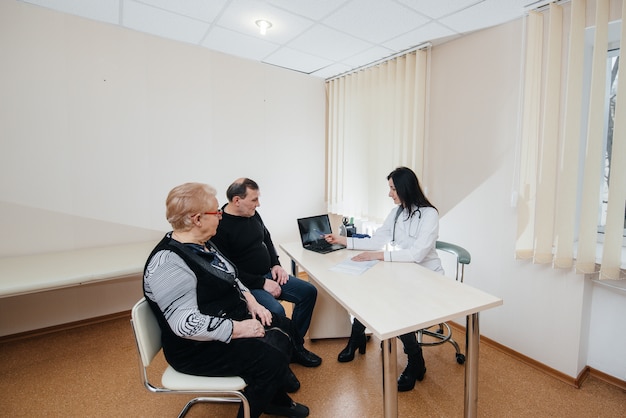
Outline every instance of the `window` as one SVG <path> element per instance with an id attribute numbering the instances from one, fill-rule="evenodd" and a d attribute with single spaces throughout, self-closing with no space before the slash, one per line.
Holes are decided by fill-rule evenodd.
<path id="1" fill-rule="evenodd" d="M 608 188 L 610 181 L 611 154 L 612 152 L 614 120 L 619 70 L 620 52 L 620 48 L 615 48 L 608 51 L 607 66 L 607 73 L 606 77 L 607 81 L 606 125 L 605 129 L 606 133 L 603 144 L 603 156 L 604 160 L 601 190 L 599 217 L 598 225 L 599 241 L 602 241 L 606 221 L 606 217 L 608 197 Z M 626 238 L 626 210 L 624 216 L 624 235 Z"/>
<path id="2" fill-rule="evenodd" d="M 518 234 L 516 245 L 516 257 L 520 259 L 532 258 L 534 263 L 552 263 L 555 268 L 574 268 L 581 274 L 599 274 L 600 280 L 616 280 L 624 276 L 626 269 L 626 248 L 624 244 L 624 204 L 626 200 L 626 156 L 621 139 L 626 125 L 626 94 L 614 93 L 618 83 L 621 21 L 608 23 L 610 16 L 608 2 L 596 2 L 595 20 L 599 27 L 585 27 L 589 11 L 584 2 L 567 3 L 568 13 L 563 13 L 564 7 L 554 3 L 544 12 L 530 11 L 527 22 L 526 52 L 521 132 Z M 616 136 L 613 142 L 613 119 Z M 610 106 L 612 96 L 616 105 Z"/>
<path id="3" fill-rule="evenodd" d="M 607 52 L 605 110 L 605 122 L 602 155 L 603 161 L 602 168 L 602 172 L 599 178 L 601 183 L 599 200 L 598 221 L 598 244 L 604 242 L 604 235 L 606 222 L 608 194 L 611 172 L 611 158 L 613 139 L 615 110 L 619 76 L 620 48 L 619 44 L 621 29 L 621 21 L 609 22 L 609 48 Z M 589 72 L 592 49 L 590 45 L 595 31 L 593 27 L 587 29 L 586 35 L 588 47 L 586 63 L 588 76 L 584 78 L 588 84 L 590 77 Z M 626 246 L 626 210 L 624 214 L 623 235 L 623 245 Z M 586 84 L 585 89 L 589 88 Z"/>

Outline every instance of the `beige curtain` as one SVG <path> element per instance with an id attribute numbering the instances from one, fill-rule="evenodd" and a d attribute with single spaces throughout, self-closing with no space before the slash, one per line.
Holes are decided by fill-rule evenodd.
<path id="1" fill-rule="evenodd" d="M 622 229 L 624 225 L 624 219 L 626 196 L 626 94 L 618 95 L 616 101 L 615 118 L 616 122 L 613 137 L 613 141 L 611 165 L 611 174 L 609 188 L 609 196 L 607 208 L 606 230 L 602 260 L 601 278 L 612 279 L 624 278 L 620 271 L 621 257 L 621 246 L 623 242 L 623 237 Z M 622 3 L 622 21 L 620 45 L 626 46 L 626 5 Z M 622 84 L 622 91 L 626 90 L 626 84 Z"/>
<path id="2" fill-rule="evenodd" d="M 425 118 L 427 95 L 427 79 L 429 50 L 418 50 L 365 69 L 328 81 L 326 86 L 328 102 L 327 161 L 327 195 L 329 212 L 381 223 L 390 208 L 384 198 L 388 192 L 386 176 L 394 168 L 402 164 L 412 168 L 421 180 L 423 172 L 423 150 L 426 131 Z"/>
<path id="3" fill-rule="evenodd" d="M 609 0 L 597 0 L 595 11 L 595 34 L 594 38 L 588 114 L 583 114 L 583 90 L 586 0 L 572 0 L 569 5 L 569 28 L 564 23 L 563 7 L 552 3 L 546 13 L 530 12 L 527 21 L 525 76 L 518 216 L 518 235 L 515 254 L 519 258 L 532 258 L 535 263 L 552 263 L 554 267 L 569 268 L 575 265 L 576 271 L 582 273 L 593 273 L 597 271 L 598 228 L 600 187 L 604 164 L 603 146 L 605 119 L 605 100 L 608 38 Z M 620 270 L 626 196 L 626 95 L 617 93 L 607 216 L 600 272 L 600 279 L 620 279 Z M 581 132 L 581 118 L 586 120 L 587 132 Z M 566 35 L 568 42 L 563 42 L 564 27 L 568 29 Z M 622 43 L 626 25 L 622 25 Z M 582 186 L 579 186 L 578 176 L 582 176 Z M 579 201 L 580 215 L 576 217 Z M 626 11 L 622 4 L 622 14 Z"/>
<path id="4" fill-rule="evenodd" d="M 603 133 L 605 111 L 604 107 L 606 83 L 606 52 L 608 48 L 608 12 L 609 4 L 608 0 L 598 0 L 596 8 L 595 29 L 595 35 L 592 64 L 591 87 L 589 102 L 589 107 L 587 137 L 587 146 L 585 159 L 582 195 L 590 197 L 582 200 L 577 262 L 576 269 L 582 273 L 595 273 L 597 238 L 598 201 L 600 194 L 600 182 L 596 176 L 591 174 L 601 174 Z M 595 196 L 595 200 L 590 198 Z"/>

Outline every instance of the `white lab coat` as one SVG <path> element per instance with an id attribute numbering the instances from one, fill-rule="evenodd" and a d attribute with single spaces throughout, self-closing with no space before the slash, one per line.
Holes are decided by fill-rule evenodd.
<path id="1" fill-rule="evenodd" d="M 398 207 L 397 205 L 387 217 L 381 227 L 377 229 L 371 238 L 347 238 L 347 249 L 377 251 L 384 250 L 384 260 L 394 262 L 414 262 L 434 271 L 443 273 L 441 262 L 436 250 L 436 242 L 438 238 L 439 219 L 437 210 L 431 207 L 421 207 L 418 212 L 414 206 L 414 215 L 409 217 L 406 208 L 396 218 Z"/>

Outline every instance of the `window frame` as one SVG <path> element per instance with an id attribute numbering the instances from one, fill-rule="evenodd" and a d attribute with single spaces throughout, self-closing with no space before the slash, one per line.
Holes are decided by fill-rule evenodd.
<path id="1" fill-rule="evenodd" d="M 621 20 L 609 22 L 609 45 L 607 49 L 606 83 L 605 94 L 603 145 L 602 155 L 604 160 L 603 171 L 598 174 L 598 179 L 601 183 L 601 191 L 598 202 L 597 243 L 603 245 L 606 213 L 606 197 L 608 193 L 607 186 L 605 179 L 610 173 L 610 167 L 607 167 L 609 157 L 607 147 L 608 143 L 609 123 L 611 107 L 611 74 L 612 70 L 611 61 L 615 57 L 619 58 L 621 54 L 620 50 Z M 593 41 L 595 33 L 595 27 L 587 27 L 585 33 L 585 68 L 584 75 L 582 116 L 588 114 L 589 110 L 590 85 L 591 81 L 591 68 L 593 52 Z M 581 149 L 585 149 L 587 130 L 587 121 L 585 117 L 581 117 Z M 582 181 L 584 170 L 585 154 L 581 153 L 579 164 L 579 190 L 582 190 Z M 622 247 L 626 248 L 626 211 L 624 217 L 624 228 L 622 232 Z M 581 196 L 577 200 L 577 212 L 580 212 Z M 619 82 L 619 72 L 616 80 Z"/>

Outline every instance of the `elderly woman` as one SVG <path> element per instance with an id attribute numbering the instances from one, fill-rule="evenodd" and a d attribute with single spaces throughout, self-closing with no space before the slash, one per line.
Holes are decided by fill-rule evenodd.
<path id="1" fill-rule="evenodd" d="M 237 269 L 208 241 L 215 233 L 221 217 L 214 187 L 199 183 L 186 183 L 171 190 L 166 201 L 166 216 L 173 229 L 162 239 L 149 256 L 144 273 L 144 295 L 156 316 L 161 329 L 164 354 L 169 364 L 180 372 L 196 375 L 213 376 L 239 375 L 248 383 L 244 393 L 249 401 L 252 417 L 259 417 L 262 413 L 292 417 L 306 417 L 310 413 L 306 406 L 292 401 L 286 393 L 297 390 L 299 383 L 289 368 L 292 345 L 290 338 L 293 327 L 288 318 L 275 315 L 259 304 L 237 277 Z M 244 414 L 240 407 L 239 416 Z"/>

